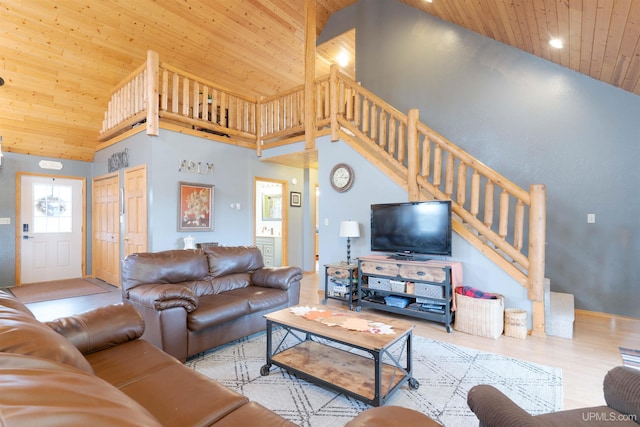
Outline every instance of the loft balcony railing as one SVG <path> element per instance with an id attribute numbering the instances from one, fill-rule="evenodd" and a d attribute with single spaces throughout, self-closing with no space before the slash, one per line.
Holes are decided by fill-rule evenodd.
<path id="1" fill-rule="evenodd" d="M 454 230 L 499 266 L 528 291 L 528 298 L 533 302 L 533 332 L 544 335 L 544 285 L 546 210 L 546 190 L 543 184 L 532 184 L 528 190 L 523 189 L 470 155 L 419 121 L 419 112 L 415 109 L 402 113 L 340 72 L 333 65 L 330 75 L 313 81 L 315 134 L 329 131 L 333 141 L 342 139 L 407 190 L 409 201 L 415 201 L 433 198 L 451 199 L 454 215 Z M 105 141 L 145 121 L 148 135 L 157 135 L 160 121 L 222 136 L 256 150 L 259 156 L 266 149 L 302 140 L 306 131 L 305 118 L 304 85 L 267 98 L 257 99 L 227 91 L 211 82 L 165 64 L 160 64 L 156 53 L 149 52 L 147 61 L 115 88 L 105 114 L 100 140 Z"/>

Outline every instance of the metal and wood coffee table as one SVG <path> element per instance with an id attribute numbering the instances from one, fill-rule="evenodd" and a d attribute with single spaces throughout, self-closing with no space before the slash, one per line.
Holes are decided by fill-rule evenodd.
<path id="1" fill-rule="evenodd" d="M 391 394 L 406 382 L 413 389 L 417 389 L 420 383 L 412 377 L 411 362 L 412 332 L 415 325 L 396 319 L 374 314 L 327 308 L 320 309 L 332 316 L 343 316 L 386 324 L 393 328 L 395 334 L 379 334 L 366 331 L 356 331 L 337 326 L 330 326 L 317 320 L 311 320 L 293 313 L 289 307 L 282 310 L 265 315 L 267 322 L 267 338 L 266 363 L 261 369 L 261 375 L 268 375 L 272 365 L 276 365 L 301 378 L 317 384 L 340 392 L 374 406 L 383 406 Z M 286 334 L 281 338 L 275 338 L 273 333 L 276 328 L 283 328 Z M 274 338 L 279 341 L 274 345 Z"/>

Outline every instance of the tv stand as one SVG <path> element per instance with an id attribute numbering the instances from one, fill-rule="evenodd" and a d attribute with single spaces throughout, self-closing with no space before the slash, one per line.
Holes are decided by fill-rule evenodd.
<path id="1" fill-rule="evenodd" d="M 414 260 L 404 257 L 400 259 L 384 256 L 363 256 L 358 259 L 358 305 L 355 310 L 360 311 L 361 307 L 370 308 L 437 322 L 444 324 L 447 332 L 451 333 L 453 317 L 452 308 L 452 262 Z M 408 303 L 404 307 L 393 304 L 399 300 Z"/>

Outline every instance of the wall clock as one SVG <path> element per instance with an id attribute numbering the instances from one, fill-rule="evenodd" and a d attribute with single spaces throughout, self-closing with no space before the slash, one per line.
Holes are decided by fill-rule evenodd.
<path id="1" fill-rule="evenodd" d="M 348 190 L 353 183 L 354 179 L 354 173 L 352 168 L 348 165 L 344 163 L 337 163 L 332 169 L 330 175 L 330 181 L 332 186 L 334 190 L 340 192 L 344 192 Z"/>

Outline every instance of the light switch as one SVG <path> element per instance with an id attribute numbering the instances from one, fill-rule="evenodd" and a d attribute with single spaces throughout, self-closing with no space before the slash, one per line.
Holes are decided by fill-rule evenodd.
<path id="1" fill-rule="evenodd" d="M 10 218 L 6 217 L 2 217 L 4 218 L 0 218 L 0 224 L 3 225 L 7 225 L 11 224 L 11 222 Z"/>
<path id="2" fill-rule="evenodd" d="M 596 221 L 595 217 L 595 213 L 589 213 L 591 214 L 587 214 L 587 223 L 595 223 Z"/>

